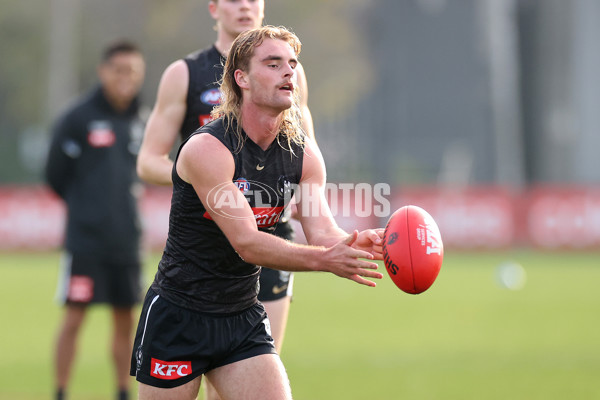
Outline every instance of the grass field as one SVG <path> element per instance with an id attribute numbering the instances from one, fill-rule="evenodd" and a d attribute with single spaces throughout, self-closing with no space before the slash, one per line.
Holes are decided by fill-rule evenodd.
<path id="1" fill-rule="evenodd" d="M 527 251 L 512 251 L 508 253 L 459 253 L 448 251 L 438 280 L 428 292 L 415 296 L 401 293 L 386 276 L 374 289 L 324 274 L 296 274 L 294 300 L 282 357 L 288 370 L 295 400 L 341 399 L 445 399 L 600 399 L 600 253 L 539 253 Z M 53 301 L 59 253 L 17 254 L 0 254 L 1 289 L 0 399 L 38 400 L 51 398 L 52 388 L 51 351 L 60 310 Z M 71 400 L 112 399 L 113 389 L 108 348 L 109 316 L 106 309 L 96 308 L 91 311 L 83 333 L 71 390 Z M 519 262 L 527 271 L 527 282 L 522 290 L 509 290 L 498 286 L 495 277 L 497 266 L 508 259 Z M 148 280 L 153 274 L 158 256 L 152 255 L 147 262 Z"/>

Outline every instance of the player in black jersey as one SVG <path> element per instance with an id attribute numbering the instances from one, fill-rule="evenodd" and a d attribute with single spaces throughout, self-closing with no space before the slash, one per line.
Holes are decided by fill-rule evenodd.
<path id="1" fill-rule="evenodd" d="M 174 62 L 164 72 L 159 87 L 155 106 L 148 122 L 143 143 L 138 159 L 138 173 L 142 179 L 150 183 L 172 185 L 171 175 L 172 163 L 168 155 L 179 137 L 184 140 L 199 127 L 211 120 L 210 114 L 215 105 L 219 104 L 221 96 L 218 83 L 222 74 L 225 57 L 234 39 L 242 32 L 262 25 L 264 14 L 264 0 L 210 0 L 209 11 L 217 23 L 217 39 L 212 47 L 192 53 L 185 58 Z M 264 269 L 261 273 L 259 298 L 265 305 L 272 324 L 272 331 L 277 350 L 281 351 L 291 301 L 293 277 L 289 272 Z M 311 115 L 307 105 L 307 88 L 305 75 L 300 63 L 296 68 L 303 128 L 310 138 L 314 137 Z M 276 226 L 275 234 L 293 241 L 293 231 L 286 215 Z"/>
<path id="2" fill-rule="evenodd" d="M 297 37 L 286 29 L 267 26 L 240 34 L 234 42 L 226 62 L 222 87 L 223 102 L 213 111 L 219 118 L 201 128 L 180 146 L 172 171 L 173 189 L 168 241 L 154 281 L 146 297 L 135 340 L 131 369 L 139 383 L 139 399 L 196 399 L 202 376 L 207 375 L 223 400 L 291 399 L 291 391 L 285 370 L 274 348 L 263 306 L 257 299 L 260 265 L 288 271 L 326 271 L 368 286 L 376 286 L 368 278 L 381 279 L 382 274 L 374 271 L 378 265 L 368 259 L 382 259 L 383 229 L 356 231 L 349 235 L 336 225 L 324 197 L 325 166 L 318 148 L 312 140 L 306 140 L 300 125 L 300 114 L 296 96 L 296 72 L 300 43 Z M 296 244 L 273 235 L 270 230 L 291 200 L 285 189 L 295 190 L 293 184 L 299 184 L 302 190 L 298 205 L 300 220 L 310 246 Z"/>

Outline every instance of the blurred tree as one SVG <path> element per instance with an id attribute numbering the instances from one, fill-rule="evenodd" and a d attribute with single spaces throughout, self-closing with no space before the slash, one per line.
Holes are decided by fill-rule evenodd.
<path id="1" fill-rule="evenodd" d="M 35 180 L 30 171 L 19 161 L 19 135 L 26 130 L 35 131 L 42 122 L 46 85 L 45 67 L 46 45 L 45 38 L 46 18 L 48 11 L 47 2 L 38 2 L 34 8 L 29 2 L 17 0 L 3 0 L 0 15 L 0 51 L 2 59 L 0 66 L 0 157 L 2 164 L 0 171 L 0 182 L 14 182 Z"/>
<path id="2" fill-rule="evenodd" d="M 520 4 L 519 31 L 523 78 L 521 82 L 528 179 L 565 180 L 584 175 L 587 181 L 598 180 L 595 166 L 597 90 L 597 50 L 594 46 L 597 28 L 589 21 L 570 34 L 577 21 L 599 15 L 595 0 L 495 0 L 481 1 L 417 0 L 266 0 L 266 24 L 285 25 L 297 33 L 304 45 L 300 58 L 308 75 L 309 101 L 317 133 L 333 180 L 382 180 L 407 183 L 438 181 L 444 159 L 453 159 L 465 167 L 465 182 L 495 182 L 493 141 L 489 138 L 491 111 L 487 54 L 495 54 L 492 48 L 485 50 L 481 4 Z M 39 182 L 50 124 L 67 102 L 96 82 L 96 66 L 101 49 L 110 41 L 124 37 L 139 43 L 148 61 L 147 76 L 141 99 L 152 107 L 162 72 L 172 62 L 195 50 L 210 46 L 215 39 L 214 23 L 207 10 L 208 0 L 53 0 L 43 1 L 1 0 L 0 29 L 0 183 Z M 581 138 L 580 144 L 558 143 L 553 136 Z M 575 49 L 581 57 L 564 57 Z M 561 163 L 553 163 L 558 153 Z"/>

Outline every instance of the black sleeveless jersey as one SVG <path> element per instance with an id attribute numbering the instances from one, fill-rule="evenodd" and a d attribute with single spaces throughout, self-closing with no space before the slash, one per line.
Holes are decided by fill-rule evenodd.
<path id="1" fill-rule="evenodd" d="M 173 189 L 167 243 L 152 288 L 159 294 L 171 302 L 196 311 L 215 313 L 230 313 L 244 310 L 257 302 L 260 267 L 246 262 L 239 256 L 223 233 L 212 219 L 191 185 L 185 182 L 178 176 L 175 166 L 177 157 L 172 171 Z M 253 211 L 259 230 L 272 233 L 293 193 L 293 185 L 298 184 L 301 178 L 304 151 L 300 146 L 292 145 L 290 150 L 285 143 L 279 143 L 276 139 L 267 150 L 263 150 L 255 143 L 244 135 L 244 144 L 239 150 L 237 136 L 230 130 L 226 130 L 223 119 L 219 118 L 200 128 L 197 133 L 208 133 L 219 139 L 232 154 L 235 164 L 235 171 L 232 180 L 244 194 Z M 219 192 L 215 190 L 213 195 L 218 196 Z"/>
<path id="2" fill-rule="evenodd" d="M 221 95 L 219 88 L 219 82 L 223 74 L 225 59 L 214 45 L 206 49 L 197 51 L 185 57 L 184 60 L 188 66 L 189 76 L 189 82 L 188 86 L 186 114 L 180 130 L 180 134 L 182 141 L 186 140 L 191 134 L 211 120 L 210 114 L 213 108 L 220 103 Z M 292 241 L 294 237 L 294 232 L 289 220 L 289 212 L 277 225 L 275 234 Z"/>
<path id="3" fill-rule="evenodd" d="M 180 130 L 181 139 L 185 140 L 196 130 L 211 120 L 210 115 L 213 108 L 219 104 L 221 96 L 219 88 L 219 81 L 223 73 L 223 68 L 225 59 L 213 44 L 211 48 L 201 50 L 193 53 L 184 58 L 188 68 L 189 74 L 189 83 L 188 88 L 186 114 Z"/>

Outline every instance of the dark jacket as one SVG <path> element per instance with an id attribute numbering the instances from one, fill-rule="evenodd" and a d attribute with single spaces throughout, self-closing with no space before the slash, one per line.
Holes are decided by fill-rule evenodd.
<path id="1" fill-rule="evenodd" d="M 109 252 L 125 256 L 138 254 L 141 233 L 136 193 L 140 190 L 135 168 L 136 158 L 143 134 L 143 122 L 139 115 L 139 108 L 136 100 L 125 112 L 120 113 L 113 109 L 104 96 L 99 86 L 81 99 L 58 119 L 54 127 L 45 173 L 48 184 L 66 203 L 68 213 L 65 238 L 65 248 L 73 253 L 82 252 L 99 255 Z"/>

